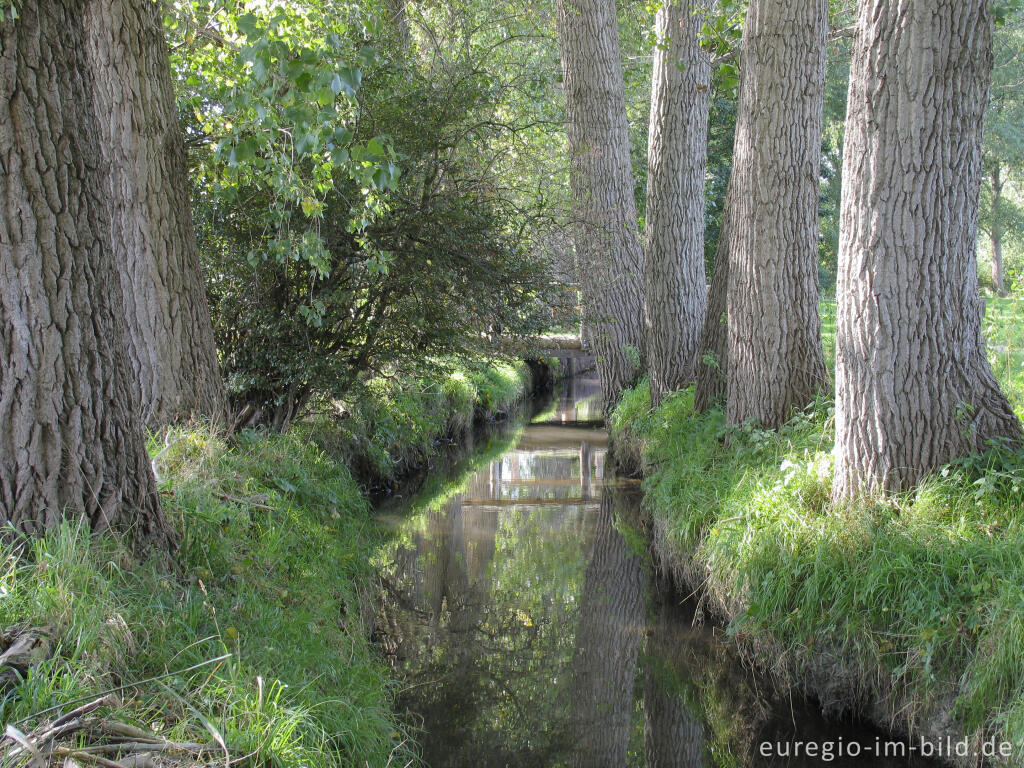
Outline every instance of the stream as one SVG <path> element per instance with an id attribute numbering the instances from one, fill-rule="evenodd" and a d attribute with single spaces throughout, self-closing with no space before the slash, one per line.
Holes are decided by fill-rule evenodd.
<path id="1" fill-rule="evenodd" d="M 720 628 L 694 620 L 695 606 L 655 573 L 639 523 L 640 484 L 605 475 L 607 436 L 602 424 L 599 388 L 595 379 L 571 379 L 530 418 L 523 416 L 494 431 L 463 460 L 432 472 L 420 494 L 383 504 L 378 517 L 395 532 L 379 566 L 386 596 L 377 618 L 377 637 L 403 686 L 396 707 L 407 714 L 428 766 L 651 766 L 925 766 L 928 761 L 896 756 L 909 747 L 863 725 L 826 721 L 812 703 L 777 695 L 766 681 L 743 666 Z"/>

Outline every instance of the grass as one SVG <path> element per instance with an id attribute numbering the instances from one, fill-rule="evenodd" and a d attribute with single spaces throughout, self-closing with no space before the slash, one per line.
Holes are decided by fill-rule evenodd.
<path id="1" fill-rule="evenodd" d="M 777 432 L 726 425 L 722 409 L 694 415 L 691 390 L 672 395 L 651 412 L 645 381 L 625 395 L 611 421 L 618 444 L 642 452 L 648 504 L 658 545 L 681 577 L 704 585 L 708 599 L 745 650 L 786 682 L 810 682 L 824 698 L 854 709 L 881 700 L 912 730 L 930 728 L 951 712 L 955 732 L 979 739 L 992 736 L 1015 744 L 1015 765 L 1024 759 L 1024 457 L 1000 450 L 955 463 L 901 498 L 834 509 L 830 503 L 832 475 L 832 403 L 824 397 Z M 1023 398 L 1024 333 L 1014 299 L 990 300 L 986 322 L 995 372 L 1020 414 Z"/>
<path id="2" fill-rule="evenodd" d="M 326 451 L 349 465 L 360 478 L 393 481 L 422 465 L 432 453 L 438 437 L 462 432 L 480 418 L 508 412 L 530 387 L 530 371 L 526 365 L 500 362 L 469 364 L 464 362 L 440 361 L 435 375 L 410 381 L 382 378 L 373 379 L 349 402 L 338 404 L 342 418 L 318 419 L 298 427 Z"/>
<path id="3" fill-rule="evenodd" d="M 530 379 L 520 366 L 450 366 L 437 382 L 373 382 L 337 427 L 341 435 L 331 445 L 347 445 L 345 454 L 330 456 L 313 437 L 326 441 L 331 427 L 322 419 L 281 434 L 246 432 L 228 441 L 201 427 L 174 429 L 153 444 L 165 511 L 178 528 L 180 544 L 172 565 L 155 559 L 138 564 L 118 539 L 93 535 L 72 523 L 19 547 L 0 544 L 0 625 L 50 626 L 58 641 L 57 653 L 0 701 L 0 723 L 16 722 L 23 732 L 57 715 L 48 711 L 123 685 L 113 716 L 153 729 L 171 740 L 225 742 L 235 765 L 286 768 L 405 765 L 416 758 L 416 745 L 391 709 L 395 686 L 369 639 L 376 591 L 372 561 L 389 536 L 373 519 L 364 491 L 345 463 L 364 450 L 375 451 L 366 463 L 390 472 L 410 441 L 421 451 L 478 415 L 487 415 L 521 397 Z"/>
<path id="4" fill-rule="evenodd" d="M 1024 419 L 1024 321 L 1024 299 L 1012 297 L 987 299 L 987 308 L 984 326 L 990 361 L 996 376 L 1020 418 Z"/>

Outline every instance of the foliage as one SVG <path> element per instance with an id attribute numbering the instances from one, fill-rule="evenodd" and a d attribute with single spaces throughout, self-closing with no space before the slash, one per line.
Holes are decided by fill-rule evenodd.
<path id="1" fill-rule="evenodd" d="M 994 37 L 994 64 L 983 146 L 983 171 L 979 215 L 979 234 L 987 235 L 986 251 L 996 242 L 1012 243 L 1018 248 L 1004 257 L 1004 268 L 1007 274 L 1009 287 L 1018 284 L 1016 278 L 1024 263 L 1016 251 L 1024 242 L 1024 210 L 1019 192 L 1024 166 L 1024 99 L 1021 95 L 1021 83 L 1024 78 L 1024 16 L 1017 0 L 995 4 L 993 9 L 998 23 Z M 982 285 L 993 287 L 989 274 L 981 274 Z"/>
<path id="2" fill-rule="evenodd" d="M 470 429 L 475 421 L 506 413 L 521 401 L 530 388 L 530 373 L 526 365 L 481 361 L 448 361 L 438 361 L 436 370 L 428 377 L 397 379 L 380 377 L 369 380 L 342 402 L 334 404 L 341 410 L 341 418 L 329 416 L 297 424 L 292 428 L 308 436 L 329 454 L 350 466 L 359 477 L 390 483 L 426 462 L 436 451 L 437 441 L 458 436 Z"/>
<path id="3" fill-rule="evenodd" d="M 220 8 L 197 0 L 171 22 L 183 52 L 177 65 L 196 166 L 195 215 L 208 282 L 216 336 L 234 410 L 262 414 L 262 420 L 281 428 L 317 396 L 343 396 L 369 374 L 413 369 L 423 356 L 481 351 L 490 331 L 513 336 L 536 332 L 546 319 L 541 304 L 548 294 L 547 262 L 522 235 L 533 214 L 507 195 L 487 159 L 517 126 L 492 114 L 504 92 L 477 44 L 445 49 L 446 62 L 426 61 L 401 45 L 386 11 L 373 5 L 320 2 L 301 9 L 240 3 Z M 427 33 L 425 47 L 443 45 Z"/>

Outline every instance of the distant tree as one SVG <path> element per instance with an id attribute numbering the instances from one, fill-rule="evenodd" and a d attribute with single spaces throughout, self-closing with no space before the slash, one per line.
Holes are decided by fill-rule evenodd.
<path id="1" fill-rule="evenodd" d="M 709 53 L 700 46 L 699 35 L 708 1 L 667 0 L 657 12 L 649 131 L 644 278 L 647 357 L 652 405 L 658 405 L 664 393 L 683 388 L 694 380 L 698 343 L 707 303 L 704 246 L 705 179 L 711 70 Z"/>
<path id="2" fill-rule="evenodd" d="M 771 428 L 780 427 L 796 409 L 806 405 L 827 380 L 820 334 L 819 293 L 817 269 L 819 180 L 825 76 L 828 0 L 752 0 L 747 11 L 741 50 L 739 102 L 729 205 L 728 345 L 727 418 L 734 425 L 751 419 Z"/>
<path id="3" fill-rule="evenodd" d="M 698 357 L 695 379 L 695 408 L 700 412 L 726 400 L 729 348 L 728 317 L 728 295 L 730 260 L 730 201 L 733 194 L 730 184 L 724 195 L 706 311 L 698 344 Z"/>
<path id="4" fill-rule="evenodd" d="M 1019 10 L 1004 18 L 1004 23 L 996 29 L 994 40 L 994 63 L 990 96 L 987 109 L 983 147 L 983 170 L 979 227 L 989 238 L 992 267 L 991 274 L 993 290 L 1002 297 L 1007 294 L 1003 253 L 1003 243 L 1007 234 L 1024 236 L 1024 211 L 1006 195 L 1006 184 L 1014 178 L 1019 178 L 1024 165 L 1024 15 Z"/>
<path id="5" fill-rule="evenodd" d="M 576 252 L 587 319 L 593 338 L 606 409 L 613 409 L 622 390 L 636 378 L 643 348 L 643 254 L 638 230 L 616 13 L 614 0 L 556 0 L 563 69 Z"/>
<path id="6" fill-rule="evenodd" d="M 125 311 L 110 230 L 110 203 L 93 100 L 81 1 L 43 0 L 19 4 L 17 20 L 0 19 L 0 207 L 0 270 L 4 287 L 0 304 L 0 523 L 35 535 L 68 519 L 84 518 L 93 529 L 127 531 L 140 547 L 168 547 L 175 538 L 161 511 L 137 410 L 137 394 L 125 341 Z"/>
<path id="7" fill-rule="evenodd" d="M 956 457 L 983 448 L 994 438 L 1020 442 L 1022 429 L 993 376 L 981 332 L 983 308 L 979 297 L 975 257 L 983 127 L 992 59 L 992 20 L 989 0 L 871 0 L 861 5 L 852 63 L 845 142 L 837 304 L 836 433 L 834 499 L 841 500 L 864 493 L 902 491 Z"/>
<path id="8" fill-rule="evenodd" d="M 154 429 L 195 415 L 226 422 L 226 405 L 191 215 L 185 149 L 175 101 L 160 7 L 150 0 L 90 0 L 85 7 L 88 63 L 92 71 L 93 95 L 99 120 L 100 146 L 106 167 L 112 241 L 125 300 L 126 341 L 144 423 Z"/>

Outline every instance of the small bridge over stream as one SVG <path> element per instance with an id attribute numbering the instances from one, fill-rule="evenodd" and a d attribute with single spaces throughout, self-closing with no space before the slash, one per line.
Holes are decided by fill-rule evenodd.
<path id="1" fill-rule="evenodd" d="M 578 334 L 545 334 L 514 342 L 525 357 L 548 358 L 558 358 L 562 365 L 562 376 L 568 377 L 594 369 L 595 355 L 589 344 L 584 342 Z"/>

